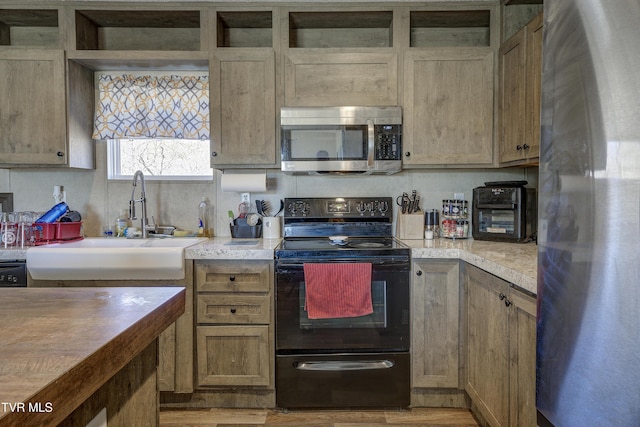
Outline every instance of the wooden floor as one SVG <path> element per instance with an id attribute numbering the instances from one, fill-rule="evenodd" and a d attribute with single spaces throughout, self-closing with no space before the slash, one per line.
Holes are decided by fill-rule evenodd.
<path id="1" fill-rule="evenodd" d="M 288 427 L 306 426 L 317 427 L 424 427 L 474 427 L 478 426 L 470 411 L 462 409 L 432 408 L 418 408 L 418 409 L 391 411 L 335 411 L 325 410 L 294 411 L 251 409 L 246 410 L 232 409 L 162 409 L 160 413 L 160 427 L 219 427 L 262 426 L 275 427 L 279 426 Z"/>

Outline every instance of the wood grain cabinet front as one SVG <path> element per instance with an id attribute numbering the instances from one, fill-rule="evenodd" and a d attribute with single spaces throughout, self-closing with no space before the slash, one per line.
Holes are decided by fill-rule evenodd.
<path id="1" fill-rule="evenodd" d="M 93 107 L 93 73 L 72 61 L 66 62 L 64 50 L 23 49 L 3 48 L 0 52 L 0 97 L 4 105 L 0 112 L 0 167 L 36 166 L 71 167 L 89 169 L 94 168 L 94 144 L 91 139 Z"/>
<path id="2" fill-rule="evenodd" d="M 243 387 L 274 388 L 274 339 L 272 291 L 273 285 L 273 261 L 233 261 L 201 261 L 196 263 L 196 330 L 197 386 L 201 389 Z"/>
<path id="3" fill-rule="evenodd" d="M 466 354 L 466 373 L 465 388 L 472 401 L 472 408 L 489 426 L 523 426 L 532 427 L 536 426 L 535 387 L 536 303 L 535 298 L 512 287 L 509 283 L 473 266 L 465 264 L 463 276 L 466 301 L 466 338 L 465 342 Z"/>
<path id="4" fill-rule="evenodd" d="M 500 161 L 501 165 L 515 165 L 537 163 L 539 158 L 540 130 L 542 55 L 543 15 L 540 14 L 512 36 L 500 47 L 499 104 L 499 139 Z"/>

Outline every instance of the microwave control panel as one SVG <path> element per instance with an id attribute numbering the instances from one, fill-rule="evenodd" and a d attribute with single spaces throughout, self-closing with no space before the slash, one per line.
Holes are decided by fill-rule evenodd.
<path id="1" fill-rule="evenodd" d="M 376 125 L 375 133 L 375 160 L 400 160 L 401 150 L 401 125 Z"/>

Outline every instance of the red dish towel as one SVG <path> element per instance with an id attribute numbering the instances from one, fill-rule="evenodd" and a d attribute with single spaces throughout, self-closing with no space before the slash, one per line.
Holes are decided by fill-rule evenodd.
<path id="1" fill-rule="evenodd" d="M 303 267 L 306 286 L 306 297 L 305 306 L 309 319 L 321 319 L 355 317 L 367 315 L 373 313 L 371 290 L 371 273 L 372 267 L 371 263 L 305 263 Z"/>

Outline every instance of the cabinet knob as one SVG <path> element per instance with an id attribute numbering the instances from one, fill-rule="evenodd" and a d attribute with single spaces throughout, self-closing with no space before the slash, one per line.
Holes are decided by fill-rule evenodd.
<path id="1" fill-rule="evenodd" d="M 508 307 L 513 303 L 508 299 L 506 295 L 502 293 L 499 294 L 499 299 L 502 301 L 504 301 L 505 306 Z"/>
<path id="2" fill-rule="evenodd" d="M 521 151 L 523 148 L 523 146 L 519 144 L 516 146 L 517 151 Z"/>
<path id="3" fill-rule="evenodd" d="M 422 275 L 422 271 L 418 270 L 416 273 L 417 276 L 421 276 Z"/>
<path id="4" fill-rule="evenodd" d="M 218 153 L 214 151 L 214 152 L 211 153 L 212 157 L 216 157 L 218 154 Z"/>
<path id="5" fill-rule="evenodd" d="M 405 151 L 405 156 L 408 157 L 410 157 L 411 153 L 407 151 L 406 153 Z"/>
<path id="6" fill-rule="evenodd" d="M 59 151 L 55 154 L 59 157 L 64 157 L 64 152 L 60 151 Z"/>
<path id="7" fill-rule="evenodd" d="M 236 277 L 234 275 L 230 275 L 232 276 L 229 276 L 229 280 L 233 282 L 234 280 L 235 282 Z"/>
<path id="8" fill-rule="evenodd" d="M 523 147 L 524 150 L 527 150 L 531 147 L 527 144 L 524 144 Z"/>
<path id="9" fill-rule="evenodd" d="M 235 314 L 237 310 L 235 309 L 237 308 L 231 308 L 230 311 L 231 314 Z"/>

